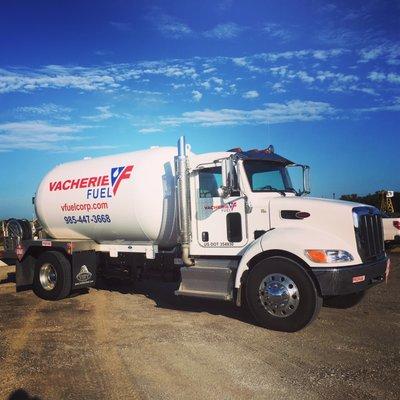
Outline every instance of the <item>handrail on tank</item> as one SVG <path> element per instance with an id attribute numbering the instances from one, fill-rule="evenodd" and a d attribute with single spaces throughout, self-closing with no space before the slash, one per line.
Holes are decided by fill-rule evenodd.
<path id="1" fill-rule="evenodd" d="M 190 266 L 194 265 L 194 261 L 190 256 L 190 201 L 189 184 L 188 161 L 187 151 L 185 137 L 181 136 L 178 141 L 177 173 L 177 189 L 178 209 L 180 236 L 182 251 L 182 261 L 186 266 Z"/>

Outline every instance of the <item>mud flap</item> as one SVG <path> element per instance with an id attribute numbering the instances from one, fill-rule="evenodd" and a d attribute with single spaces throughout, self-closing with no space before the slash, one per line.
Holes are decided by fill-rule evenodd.
<path id="1" fill-rule="evenodd" d="M 16 291 L 18 292 L 31 289 L 32 288 L 36 259 L 29 255 L 24 257 L 22 261 L 17 260 L 16 265 Z"/>
<path id="2" fill-rule="evenodd" d="M 76 289 L 90 287 L 94 286 L 96 282 L 97 270 L 97 266 L 99 261 L 98 256 L 95 251 L 82 251 L 80 252 L 74 252 L 72 256 L 72 289 Z"/>

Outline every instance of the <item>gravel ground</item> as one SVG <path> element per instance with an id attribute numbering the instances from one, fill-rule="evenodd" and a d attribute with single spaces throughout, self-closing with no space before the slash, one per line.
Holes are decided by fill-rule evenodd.
<path id="1" fill-rule="evenodd" d="M 47 302 L 37 298 L 31 291 L 16 293 L 13 278 L 14 267 L 0 266 L 0 399 L 272 399 L 398 399 L 400 387 L 400 314 L 399 310 L 400 290 L 400 254 L 392 254 L 392 272 L 388 284 L 382 284 L 370 290 L 361 304 L 346 310 L 323 308 L 317 320 L 305 330 L 291 334 L 269 331 L 253 325 L 252 320 L 228 303 L 174 297 L 172 284 L 140 282 L 134 287 L 121 285 L 102 290 L 92 289 L 88 292 L 59 302 Z"/>

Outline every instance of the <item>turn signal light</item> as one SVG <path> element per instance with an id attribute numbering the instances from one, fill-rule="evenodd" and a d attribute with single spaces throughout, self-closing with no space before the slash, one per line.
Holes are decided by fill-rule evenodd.
<path id="1" fill-rule="evenodd" d="M 325 263 L 327 262 L 327 258 L 324 250 L 306 250 L 306 254 L 311 261 L 318 263 Z"/>
<path id="2" fill-rule="evenodd" d="M 398 220 L 394 221 L 393 220 L 393 225 L 396 229 L 400 230 L 400 221 Z"/>

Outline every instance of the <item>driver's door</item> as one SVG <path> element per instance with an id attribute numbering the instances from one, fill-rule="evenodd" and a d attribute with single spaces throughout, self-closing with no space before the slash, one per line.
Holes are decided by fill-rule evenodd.
<path id="1" fill-rule="evenodd" d="M 248 240 L 247 233 L 245 206 L 245 199 L 238 193 L 232 193 L 232 195 L 226 198 L 221 198 L 218 193 L 218 189 L 222 184 L 222 179 L 221 166 L 206 168 L 198 170 L 196 182 L 196 208 L 197 236 L 198 244 L 204 248 L 227 248 L 234 249 L 240 248 L 246 245 Z"/>

